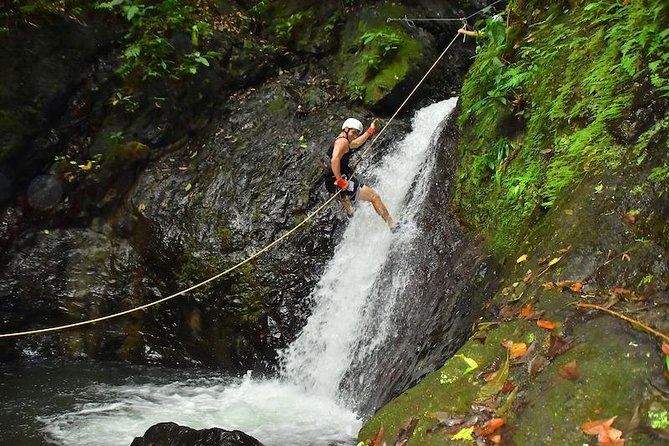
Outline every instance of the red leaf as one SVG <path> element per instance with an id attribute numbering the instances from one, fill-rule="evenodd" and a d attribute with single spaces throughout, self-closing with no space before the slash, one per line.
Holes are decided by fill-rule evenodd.
<path id="1" fill-rule="evenodd" d="M 581 428 L 585 434 L 592 435 L 598 435 L 599 446 L 624 446 L 624 441 L 621 437 L 623 432 L 611 427 L 611 426 L 616 417 L 605 420 L 600 420 L 584 423 Z"/>
<path id="2" fill-rule="evenodd" d="M 521 357 L 525 355 L 527 351 L 527 345 L 524 343 L 513 343 L 510 348 L 510 358 L 512 359 L 516 359 Z"/>
<path id="3" fill-rule="evenodd" d="M 552 330 L 557 326 L 554 322 L 546 320 L 542 320 L 540 319 L 538 320 L 537 321 L 537 326 L 540 328 L 549 329 L 547 330 Z"/>
<path id="4" fill-rule="evenodd" d="M 505 418 L 492 418 L 481 427 L 474 428 L 475 433 L 481 436 L 489 436 L 505 424 Z"/>
<path id="5" fill-rule="evenodd" d="M 532 305 L 533 304 L 529 303 L 525 305 L 520 309 L 519 316 L 522 318 L 526 318 L 531 312 L 532 308 Z"/>
<path id="6" fill-rule="evenodd" d="M 380 446 L 383 444 L 384 428 L 382 424 L 371 441 L 369 445 L 370 446 Z"/>
<path id="7" fill-rule="evenodd" d="M 623 221 L 626 223 L 634 224 L 637 220 L 638 216 L 635 214 L 630 213 L 623 215 Z"/>
<path id="8" fill-rule="evenodd" d="M 665 355 L 669 356 L 669 344 L 665 342 L 663 342 L 662 347 L 662 351 Z"/>

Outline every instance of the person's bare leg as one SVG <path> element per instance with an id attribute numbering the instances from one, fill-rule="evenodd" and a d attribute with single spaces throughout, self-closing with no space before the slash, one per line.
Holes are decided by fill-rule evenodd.
<path id="1" fill-rule="evenodd" d="M 360 190 L 358 195 L 358 199 L 370 202 L 374 208 L 377 214 L 381 216 L 391 229 L 394 229 L 395 224 L 379 195 L 375 190 L 365 185 Z"/>
<path id="2" fill-rule="evenodd" d="M 345 196 L 340 199 L 340 201 L 348 217 L 352 217 L 353 215 L 353 209 L 351 201 L 349 197 Z"/>

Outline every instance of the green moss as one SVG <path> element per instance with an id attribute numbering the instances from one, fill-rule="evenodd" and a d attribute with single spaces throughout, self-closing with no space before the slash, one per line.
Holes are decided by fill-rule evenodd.
<path id="1" fill-rule="evenodd" d="M 337 76 L 343 84 L 347 86 L 349 96 L 353 99 L 362 101 L 366 106 L 372 106 L 392 90 L 398 83 L 402 81 L 422 56 L 422 45 L 410 35 L 406 31 L 402 26 L 379 21 L 370 21 L 360 20 L 355 28 L 345 33 L 336 61 L 333 65 L 337 70 Z M 391 16 L 401 16 L 406 12 L 399 6 L 386 6 L 380 15 L 384 17 Z"/>
<path id="2" fill-rule="evenodd" d="M 659 36 L 668 25 L 667 6 L 659 0 L 610 4 L 603 2 L 574 7 L 566 13 L 561 2 L 550 2 L 540 9 L 528 8 L 527 2 L 518 0 L 510 4 L 514 17 L 525 17 L 533 27 L 519 31 L 524 25 L 513 22 L 504 40 L 482 39 L 476 60 L 463 86 L 459 122 L 462 132 L 460 150 L 462 161 L 459 171 L 455 202 L 465 223 L 487 236 L 493 253 L 499 257 L 509 254 L 543 210 L 551 208 L 562 193 L 590 173 L 604 172 L 618 167 L 625 151 L 611 132 L 623 118 L 634 111 L 635 98 L 645 93 L 642 80 L 653 77 L 659 69 L 666 76 L 666 64 L 658 63 L 669 59 L 669 41 Z M 513 148 L 500 160 L 496 155 L 496 142 L 503 136 Z M 652 86 L 664 95 L 663 84 L 656 82 Z M 643 147 L 637 158 L 643 161 Z"/>
<path id="3" fill-rule="evenodd" d="M 270 104 L 269 107 L 270 111 L 275 112 L 280 112 L 284 110 L 286 106 L 287 102 L 286 98 L 283 96 L 279 96 L 275 98 L 274 98 Z"/>
<path id="4" fill-rule="evenodd" d="M 259 281 L 260 273 L 255 265 L 248 262 L 231 271 L 226 277 L 224 288 L 217 289 L 227 297 L 226 305 L 235 311 L 238 321 L 244 324 L 252 324 L 256 322 L 262 311 L 264 297 L 270 290 Z M 188 249 L 182 253 L 177 280 L 180 287 L 187 287 L 220 273 L 233 266 L 233 262 L 223 252 L 219 255 L 206 254 Z M 231 233 L 229 229 L 218 230 L 219 237 L 223 236 L 223 241 L 231 244 Z M 194 330 L 201 325 L 201 321 L 197 319 L 191 314 L 188 319 L 189 326 Z M 211 284 L 198 289 L 200 293 L 206 293 Z"/>
<path id="5" fill-rule="evenodd" d="M 657 360 L 654 339 L 623 329 L 621 321 L 607 315 L 575 327 L 573 334 L 579 341 L 570 349 L 559 355 L 531 377 L 528 372 L 527 364 L 511 365 L 507 379 L 519 390 L 514 396 L 501 394 L 485 403 L 504 412 L 497 415 L 505 417 L 507 427 L 501 431 L 503 438 L 513 437 L 512 443 L 528 446 L 537 446 L 549 444 L 585 444 L 590 439 L 579 428 L 584 422 L 616 416 L 620 419 L 614 426 L 620 428 L 625 419 L 630 419 L 640 406 L 641 414 L 652 413 L 645 422 L 649 425 L 657 418 L 662 424 L 662 397 L 646 392 L 645 378 L 651 373 L 662 374 L 662 361 Z M 507 354 L 500 343 L 507 339 L 516 342 L 535 343 L 533 355 L 546 352 L 546 331 L 537 328 L 532 321 L 517 320 L 490 326 L 486 335 L 470 339 L 457 353 L 477 361 L 479 367 L 471 373 L 466 373 L 467 364 L 457 355 L 447 361 L 444 366 L 379 410 L 363 427 L 359 434 L 359 441 L 369 441 L 383 425 L 386 443 L 391 444 L 412 417 L 418 420 L 417 428 L 407 444 L 411 446 L 431 446 L 463 443 L 451 440 L 443 428 L 430 433 L 437 423 L 434 413 L 441 412 L 452 418 L 466 416 L 472 412 L 472 404 L 488 396 L 482 389 L 489 385 L 475 377 L 478 372 L 496 360 L 503 363 Z M 553 319 L 564 310 L 564 298 L 555 293 L 551 302 L 541 299 L 541 309 L 546 311 L 548 319 Z M 644 445 L 656 444 L 652 438 L 641 429 L 625 434 L 633 444 Z M 560 377 L 559 370 L 572 360 L 576 362 L 579 378 L 573 381 Z M 605 349 L 599 342 L 579 342 L 584 339 L 605 339 Z M 500 389 L 496 383 L 494 393 Z M 507 300 L 501 294 L 498 299 Z"/>
<path id="6" fill-rule="evenodd" d="M 412 417 L 419 420 L 414 434 L 408 444 L 413 445 L 435 446 L 449 443 L 449 438 L 442 430 L 429 434 L 428 430 L 436 425 L 437 421 L 433 415 L 436 412 L 443 412 L 455 417 L 469 413 L 471 404 L 476 401 L 483 386 L 476 376 L 477 371 L 465 374 L 466 363 L 457 356 L 447 360 L 442 368 L 429 375 L 416 386 L 408 390 L 380 410 L 363 426 L 358 437 L 360 441 L 370 440 L 382 425 L 384 428 L 386 441 L 391 444 L 397 436 L 399 430 L 405 426 Z M 507 352 L 499 345 L 502 340 L 520 337 L 520 323 L 514 322 L 501 326 L 488 335 L 488 340 L 483 344 L 476 341 L 469 341 L 458 353 L 476 361 L 482 369 L 496 360 L 504 361 Z"/>
<path id="7" fill-rule="evenodd" d="M 143 313 L 136 313 L 125 328 L 126 337 L 125 336 L 121 345 L 116 352 L 120 360 L 129 361 L 133 361 L 143 353 L 143 339 L 142 332 L 144 328 L 143 325 Z"/>
<path id="8" fill-rule="evenodd" d="M 148 155 L 149 147 L 137 141 L 118 142 L 112 135 L 109 140 L 107 151 L 104 154 L 104 162 L 121 162 L 142 159 Z"/>

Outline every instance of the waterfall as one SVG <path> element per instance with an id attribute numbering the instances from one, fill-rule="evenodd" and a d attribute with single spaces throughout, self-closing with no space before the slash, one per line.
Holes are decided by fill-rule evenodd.
<path id="1" fill-rule="evenodd" d="M 370 377 L 358 372 L 372 369 L 376 351 L 394 337 L 403 301 L 408 298 L 403 291 L 418 265 L 409 260 L 388 262 L 392 259 L 401 258 L 420 234 L 414 219 L 421 207 L 427 192 L 434 159 L 433 139 L 442 123 L 455 107 L 457 98 L 433 104 L 418 111 L 412 120 L 412 130 L 403 140 L 393 143 L 385 157 L 377 165 L 364 165 L 361 174 L 380 195 L 400 227 L 393 234 L 368 203 L 359 203 L 323 275 L 312 294 L 313 311 L 300 335 L 281 355 L 281 372 L 278 378 L 262 379 L 248 375 L 242 378 L 211 376 L 184 376 L 184 372 L 139 383 L 133 370 L 124 379 L 115 371 L 115 381 L 111 383 L 92 380 L 94 384 L 81 388 L 81 378 L 69 389 L 67 382 L 57 384 L 61 406 L 45 407 L 50 411 L 38 417 L 42 430 L 52 442 L 62 445 L 127 445 L 154 423 L 171 421 L 197 429 L 216 427 L 241 430 L 255 437 L 267 446 L 322 446 L 354 444 L 361 421 L 357 409 L 372 389 L 369 384 Z"/>
<path id="2" fill-rule="evenodd" d="M 282 376 L 288 381 L 302 385 L 307 392 L 321 394 L 348 404 L 355 403 L 354 397 L 358 389 L 353 388 L 346 394 L 340 393 L 340 385 L 347 370 L 353 365 L 367 359 L 375 349 L 384 342 L 393 328 L 393 310 L 411 273 L 412 265 L 408 264 L 404 270 L 393 271 L 392 277 L 380 277 L 380 273 L 391 252 L 400 255 L 418 233 L 413 218 L 420 207 L 427 191 L 432 155 L 432 140 L 439 126 L 456 106 L 457 97 L 425 107 L 417 112 L 412 121 L 412 130 L 405 138 L 394 145 L 379 166 L 371 166 L 375 179 L 371 184 L 381 196 L 392 215 L 400 224 L 400 229 L 392 234 L 368 203 L 358 203 L 355 213 L 321 279 L 313 292 L 314 310 L 302 332 L 283 354 Z M 380 292 L 373 293 L 374 286 Z"/>

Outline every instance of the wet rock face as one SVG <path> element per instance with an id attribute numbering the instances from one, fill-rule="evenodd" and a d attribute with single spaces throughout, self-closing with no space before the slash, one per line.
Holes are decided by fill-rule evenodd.
<path id="1" fill-rule="evenodd" d="M 357 116 L 367 123 L 373 114 L 353 109 L 341 100 L 346 96 L 332 77 L 328 58 L 338 41 L 302 42 L 293 51 L 254 52 L 229 36 L 216 35 L 222 61 L 199 75 L 179 83 L 153 82 L 137 90 L 138 112 L 128 115 L 109 106 L 109 97 L 120 85 L 113 71 L 118 61 L 118 33 L 54 17 L 53 29 L 46 23 L 23 44 L 19 38 L 1 50 L 12 54 L 34 47 L 36 52 L 54 53 L 48 63 L 69 65 L 22 75 L 31 66 L 25 55 L 0 73 L 4 86 L 23 82 L 22 96 L 0 86 L 0 97 L 17 110 L 36 118 L 4 121 L 5 113 L 0 109 L 0 124 L 21 138 L 6 142 L 0 151 L 0 203 L 6 203 L 0 214 L 0 305 L 7 332 L 65 324 L 126 310 L 161 298 L 198 283 L 233 266 L 294 227 L 325 200 L 318 160 L 331 144 L 346 116 Z M 60 355 L 174 365 L 203 364 L 234 370 L 262 367 L 293 339 L 309 315 L 309 295 L 334 249 L 346 221 L 336 203 L 279 245 L 215 282 L 162 304 L 121 318 L 62 333 L 2 342 L 0 356 L 5 359 L 17 354 Z M 456 76 L 442 77 L 436 73 L 415 100 L 453 89 Z M 40 40 L 65 29 L 71 37 L 54 39 L 64 53 Z M 75 163 L 52 162 L 55 152 L 79 155 Z M 424 44 L 433 45 L 438 28 L 422 30 Z M 319 21 L 340 2 L 325 2 L 318 10 Z M 106 158 L 99 169 L 85 167 L 97 153 Z M 151 100 L 155 95 L 166 98 L 159 108 Z M 358 19 L 350 13 L 337 20 Z M 332 37 L 344 29 L 335 25 Z M 19 157 L 19 148 L 30 148 Z M 465 64 L 456 73 L 464 74 Z"/>
<path id="2" fill-rule="evenodd" d="M 90 85 L 94 76 L 105 69 L 95 65 L 95 59 L 108 52 L 114 39 L 118 36 L 118 30 L 111 24 L 101 25 L 100 21 L 92 17 L 87 24 L 62 16 L 53 15 L 42 18 L 37 24 L 19 26 L 0 37 L 0 60 L 4 61 L 0 74 L 0 156 L 0 205 L 11 199 L 16 190 L 43 168 L 44 164 L 50 162 L 59 149 L 60 143 L 75 133 L 86 113 L 91 113 L 89 97 L 82 97 L 79 92 L 86 91 L 91 92 Z"/>
<path id="3" fill-rule="evenodd" d="M 481 243 L 466 232 L 450 212 L 449 204 L 453 191 L 451 184 L 457 164 L 456 147 L 458 134 L 454 117 L 450 118 L 442 131 L 435 150 L 434 167 L 425 203 L 415 221 L 421 234 L 401 256 L 411 259 L 413 273 L 405 288 L 406 303 L 393 328 L 393 341 L 379 349 L 372 360 L 348 371 L 343 385 L 364 396 L 356 399 L 360 403 L 359 412 L 371 415 L 384 404 L 439 367 L 469 338 L 472 324 L 480 316 L 483 303 L 493 295 L 498 286 L 497 265 L 485 253 Z M 390 277 L 403 266 L 403 258 L 394 258 L 384 269 L 383 273 Z"/>
<path id="4" fill-rule="evenodd" d="M 238 430 L 228 431 L 220 428 L 216 428 L 197 430 L 171 423 L 159 423 L 149 428 L 142 437 L 136 437 L 131 444 L 131 446 L 241 446 L 264 446 L 258 440 Z"/>

